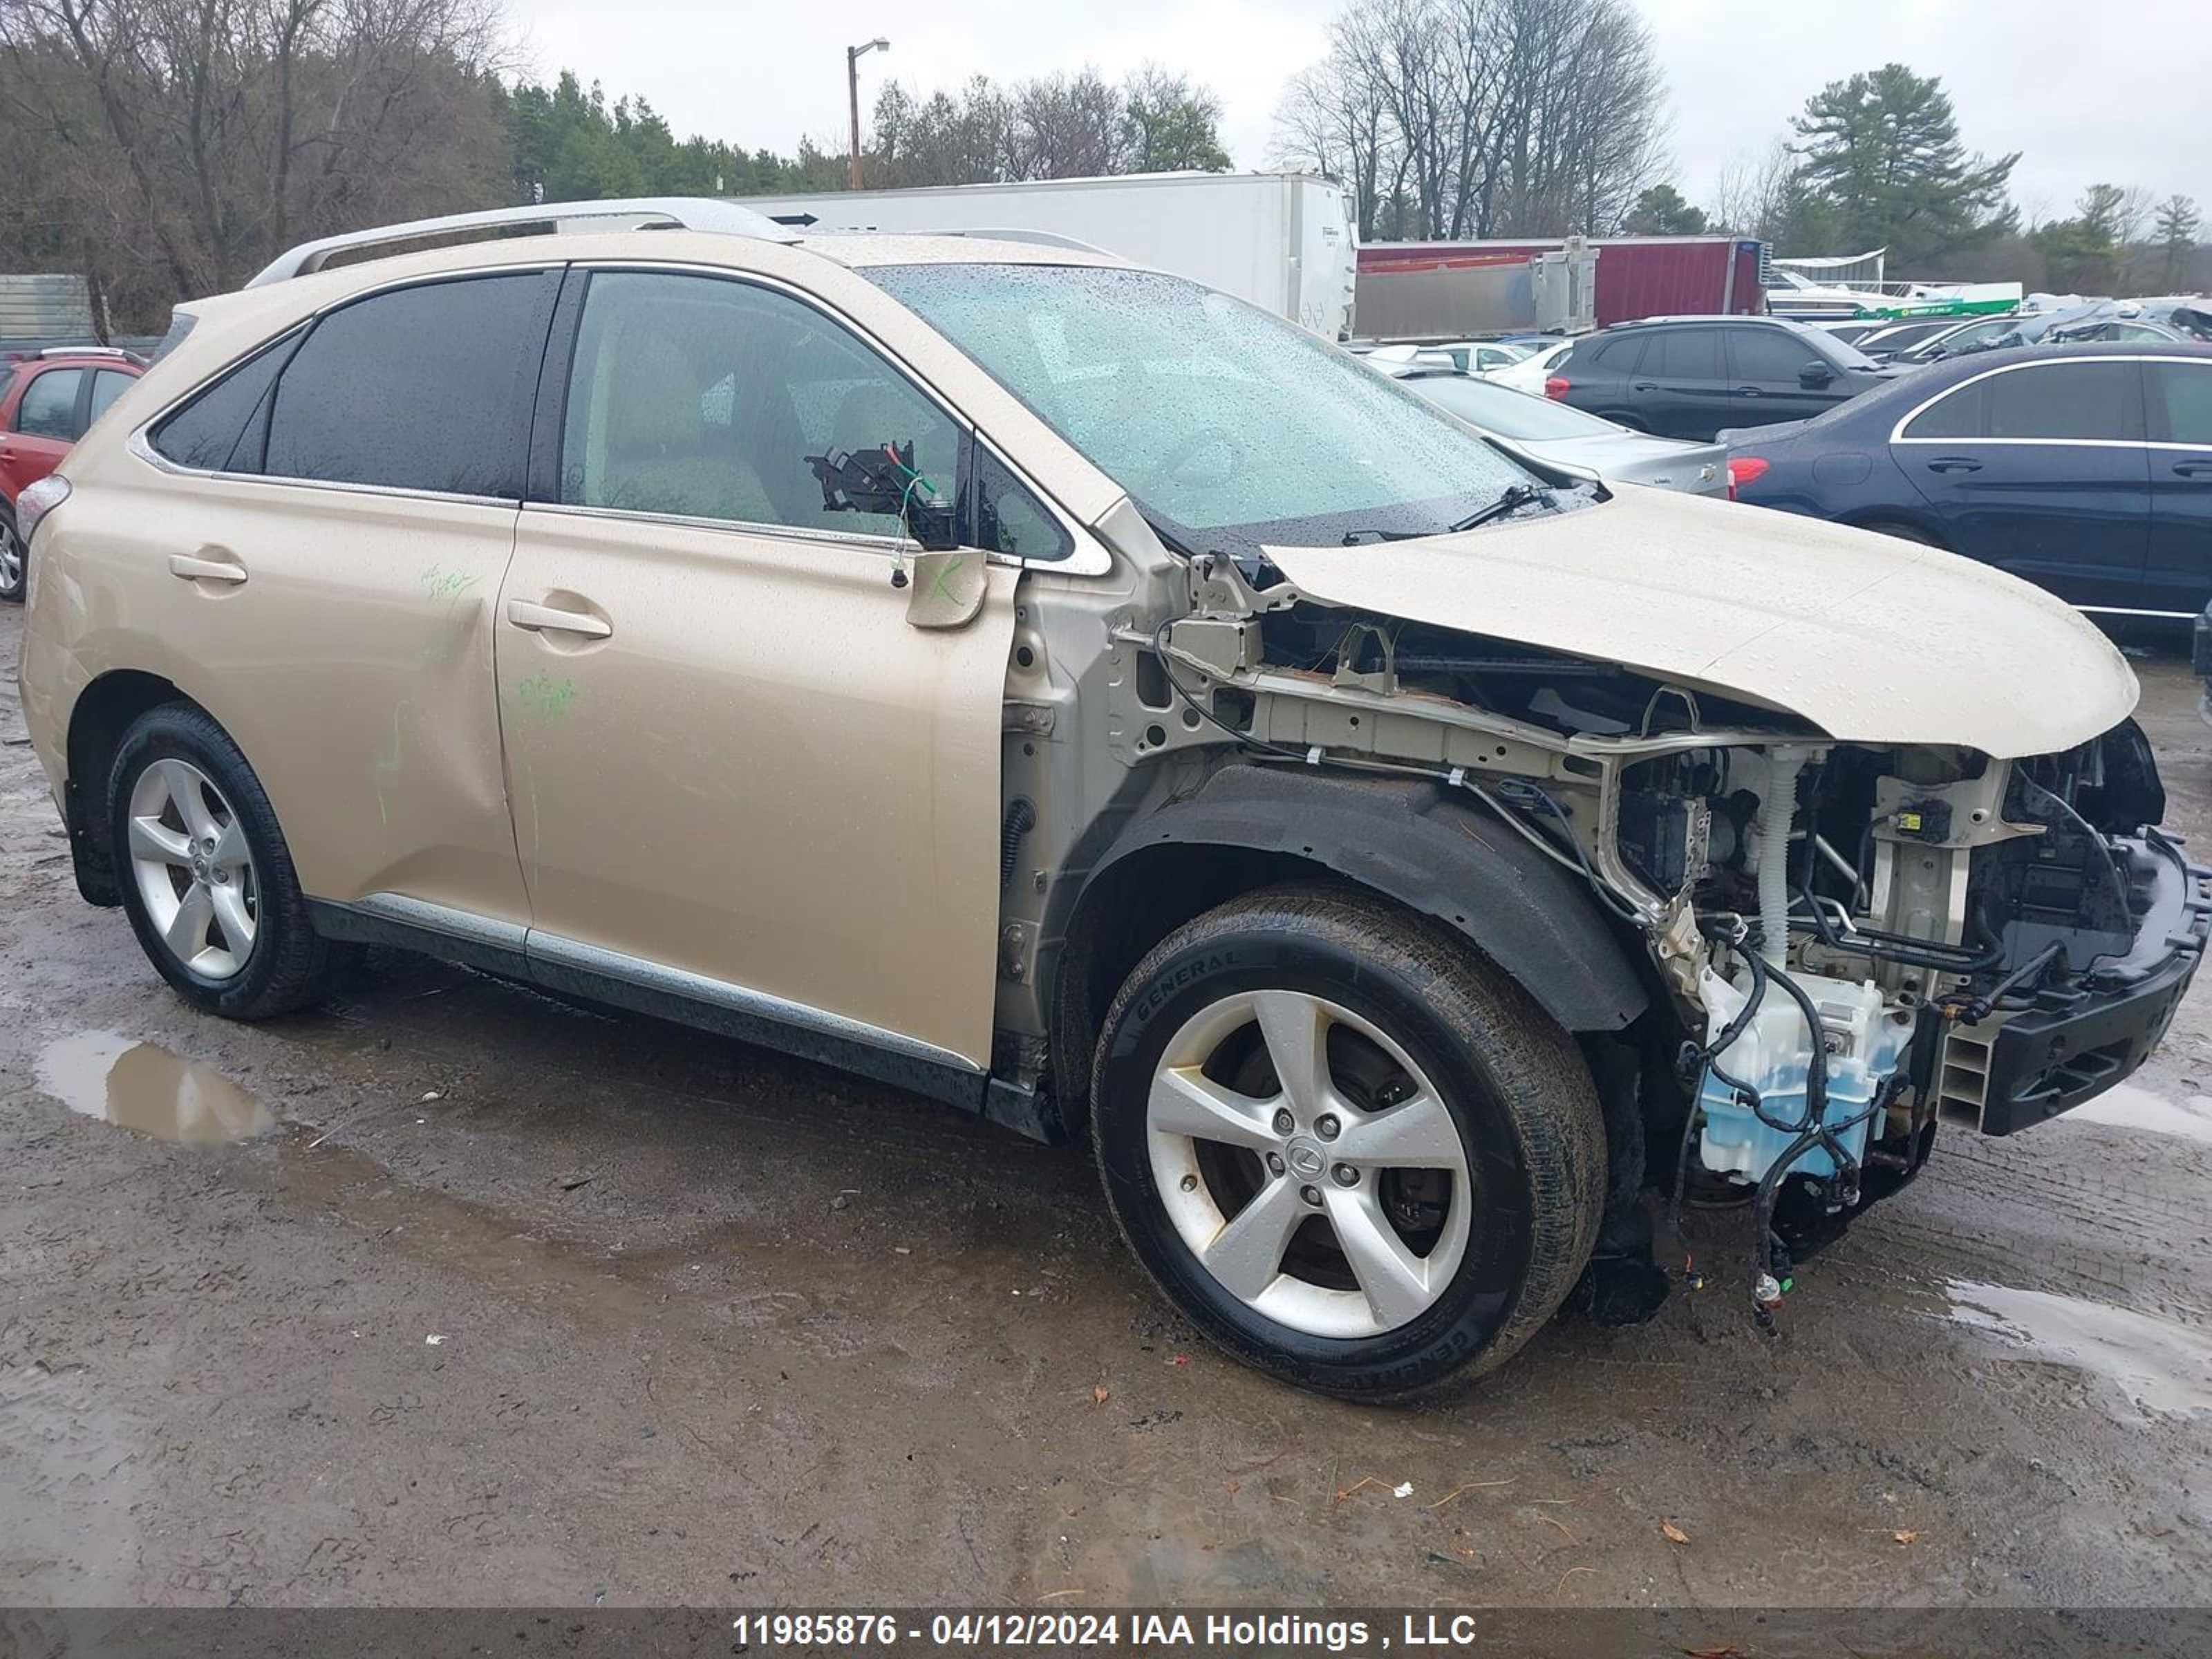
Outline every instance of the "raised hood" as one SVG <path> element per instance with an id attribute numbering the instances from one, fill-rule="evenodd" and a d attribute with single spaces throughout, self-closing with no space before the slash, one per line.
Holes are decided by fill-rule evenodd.
<path id="1" fill-rule="evenodd" d="M 2063 751 L 2106 731 L 2133 710 L 2139 690 L 2133 673 L 2113 644 L 2069 606 L 2015 578 L 1936 549 L 1808 519 L 1672 493 L 1626 489 L 1603 505 L 1420 540 L 1352 547 L 1269 547 L 1267 556 L 1307 598 L 1628 666 L 1692 688 L 1710 689 L 1792 713 L 1838 739 L 1881 744 L 1958 744 L 2006 758 Z"/>

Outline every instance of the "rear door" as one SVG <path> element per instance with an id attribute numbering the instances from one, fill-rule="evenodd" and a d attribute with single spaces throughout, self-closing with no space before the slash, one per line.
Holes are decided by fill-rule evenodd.
<path id="1" fill-rule="evenodd" d="M 528 915 L 503 786 L 492 662 L 492 606 L 514 546 L 532 404 L 561 273 L 523 269 L 425 282 L 352 299 L 260 352 L 148 430 L 160 465 L 199 476 L 194 488 L 93 493 L 72 511 L 110 510 L 112 538 L 132 548 L 132 609 L 146 615 L 175 678 L 204 702 L 240 746 L 269 793 L 308 894 L 452 925 L 503 924 L 518 946 Z"/>
<path id="2" fill-rule="evenodd" d="M 2022 575 L 2078 605 L 2099 609 L 2136 609 L 2143 606 L 2151 526 L 2150 464 L 2145 446 L 2143 382 L 2140 358 L 2081 356 L 2050 359 L 1990 371 L 1955 386 L 1907 415 L 1893 436 L 1893 454 L 1936 513 L 1953 550 Z"/>
<path id="3" fill-rule="evenodd" d="M 909 623 L 900 517 L 830 505 L 810 458 L 910 451 L 915 489 L 954 498 L 974 446 L 961 421 L 875 343 L 806 297 L 736 276 L 616 268 L 589 272 L 567 359 L 540 402 L 532 489 L 498 612 L 498 680 L 514 823 L 532 902 L 531 957 L 556 983 L 565 969 L 680 996 L 848 1046 L 971 1071 L 988 1066 L 995 975 L 1000 732 L 1017 570 L 972 554 L 988 579 L 981 612 L 963 628 L 928 630 Z M 1038 546 L 1051 521 L 1007 495 L 994 515 L 1001 543 Z"/>
<path id="4" fill-rule="evenodd" d="M 2212 600 L 2212 358 L 2179 358 L 2145 360 L 2152 507 L 2151 547 L 2146 585 L 2147 607 L 2195 614 Z"/>
<path id="5" fill-rule="evenodd" d="M 1657 435 L 1710 441 L 1723 427 L 1746 422 L 1731 414 L 1735 404 L 1729 380 L 1722 327 L 1684 326 L 1653 331 L 1631 386 L 1632 398 L 1628 405 L 1639 424 Z"/>

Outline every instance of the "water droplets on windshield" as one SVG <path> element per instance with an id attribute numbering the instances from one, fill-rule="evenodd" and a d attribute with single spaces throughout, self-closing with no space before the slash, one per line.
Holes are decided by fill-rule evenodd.
<path id="1" fill-rule="evenodd" d="M 1339 349 L 1260 310 L 1178 277 L 1112 267 L 1010 264 L 930 264 L 875 268 L 864 273 L 948 337 L 1188 544 L 1244 551 L 1262 544 L 1337 544 L 1349 531 L 1429 535 L 1473 513 L 1530 476 L 1488 444 Z"/>

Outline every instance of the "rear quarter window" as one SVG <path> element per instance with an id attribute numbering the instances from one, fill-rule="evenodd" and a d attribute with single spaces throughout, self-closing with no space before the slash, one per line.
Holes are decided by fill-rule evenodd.
<path id="1" fill-rule="evenodd" d="M 268 405 L 277 377 L 300 337 L 295 333 L 280 338 L 222 375 L 160 422 L 149 435 L 155 452 L 181 466 L 200 471 L 258 473 L 262 467 Z"/>

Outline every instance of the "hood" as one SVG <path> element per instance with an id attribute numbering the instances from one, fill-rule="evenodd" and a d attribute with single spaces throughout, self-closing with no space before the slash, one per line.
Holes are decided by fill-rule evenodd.
<path id="1" fill-rule="evenodd" d="M 1933 548 L 1799 517 L 1669 492 L 1633 491 L 1567 514 L 1516 520 L 1456 535 L 1362 547 L 1268 547 L 1267 555 L 1306 598 L 1604 661 L 1790 712 L 1838 740 L 1892 744 L 1957 744 L 2005 759 L 2065 750 L 2108 730 L 2131 712 L 2138 696 L 2135 676 L 2112 643 L 2068 605 L 2015 578 Z"/>

